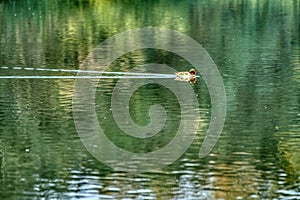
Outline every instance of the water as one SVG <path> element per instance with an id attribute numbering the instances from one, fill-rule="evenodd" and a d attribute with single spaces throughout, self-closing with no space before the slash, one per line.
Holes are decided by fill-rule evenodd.
<path id="1" fill-rule="evenodd" d="M 216 146 L 208 156 L 202 159 L 198 157 L 199 150 L 209 125 L 211 113 L 211 104 L 209 92 L 201 76 L 192 87 L 196 94 L 199 105 L 200 117 L 195 139 L 189 149 L 174 163 L 160 170 L 146 173 L 128 173 L 124 171 L 114 171 L 97 160 L 87 151 L 80 139 L 75 127 L 72 109 L 72 102 L 75 79 L 0 79 L 0 199 L 266 199 L 299 199 L 300 195 L 300 122 L 300 51 L 299 24 L 300 2 L 296 0 L 292 1 L 169 1 L 129 2 L 80 0 L 78 1 L 0 1 L 0 66 L 10 67 L 55 69 L 53 71 L 9 69 L 0 69 L 0 76 L 76 76 L 59 70 L 78 70 L 86 57 L 101 42 L 107 38 L 127 30 L 149 26 L 169 28 L 185 34 L 196 40 L 208 51 L 220 70 L 225 86 L 227 98 L 227 113 L 225 126 Z M 121 132 L 113 120 L 111 109 L 111 98 L 118 79 L 100 79 L 96 89 L 95 108 L 98 120 L 105 130 L 109 139 L 119 146 L 133 152 L 149 152 L 167 145 L 172 139 L 180 121 L 180 107 L 175 95 L 169 90 L 157 84 L 147 84 L 137 90 L 131 98 L 129 106 L 132 117 L 138 125 L 146 125 L 150 122 L 149 109 L 153 104 L 163 104 L 167 110 L 168 114 L 164 135 L 158 135 L 150 141 L 132 138 Z M 126 73 L 148 63 L 159 63 L 168 65 L 181 72 L 194 67 L 184 59 L 172 53 L 161 50 L 145 49 L 126 53 L 111 64 L 108 71 Z M 190 105 L 190 100 L 186 99 L 186 106 Z M 190 84 L 169 80 L 180 84 Z M 147 79 L 138 79 L 143 82 Z"/>

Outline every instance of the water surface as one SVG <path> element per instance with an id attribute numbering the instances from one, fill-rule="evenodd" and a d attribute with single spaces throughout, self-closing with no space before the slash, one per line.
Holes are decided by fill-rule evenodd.
<path id="1" fill-rule="evenodd" d="M 224 81 L 227 98 L 227 114 L 225 126 L 217 144 L 211 153 L 203 159 L 198 159 L 198 153 L 210 121 L 211 106 L 209 93 L 205 84 L 201 77 L 193 87 L 198 99 L 200 115 L 200 125 L 192 145 L 176 162 L 163 169 L 150 173 L 127 173 L 123 171 L 114 171 L 95 159 L 85 148 L 81 142 L 75 127 L 72 111 L 72 98 L 75 79 L 0 79 L 0 195 L 2 199 L 196 199 L 298 199 L 300 195 L 300 56 L 300 2 L 296 0 L 292 1 L 196 1 L 153 1 L 149 2 L 115 1 L 34 1 L 10 1 L 0 1 L 0 66 L 78 70 L 80 65 L 91 51 L 106 38 L 130 29 L 153 26 L 172 29 L 190 36 L 202 45 L 209 53 L 217 65 Z M 107 136 L 120 147 L 137 152 L 148 152 L 165 145 L 172 140 L 180 119 L 180 107 L 175 95 L 165 88 L 155 84 L 145 85 L 135 92 L 131 99 L 130 109 L 133 118 L 139 126 L 149 123 L 149 106 L 158 103 L 164 105 L 168 113 L 168 120 L 164 135 L 159 135 L 149 142 L 130 138 L 121 132 L 114 122 L 110 110 L 111 96 L 117 79 L 100 79 L 96 94 L 96 109 L 99 122 L 108 131 Z M 160 50 L 146 49 L 127 53 L 119 58 L 109 67 L 109 71 L 117 71 L 126 72 L 141 65 L 149 63 L 159 63 L 168 65 L 179 71 L 188 70 L 193 66 L 185 60 L 174 54 Z M 64 72 L 0 69 L 0 76 L 42 76 L 77 75 Z"/>

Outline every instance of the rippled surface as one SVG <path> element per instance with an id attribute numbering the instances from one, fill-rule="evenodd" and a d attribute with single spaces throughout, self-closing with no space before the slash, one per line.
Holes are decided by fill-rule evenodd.
<path id="1" fill-rule="evenodd" d="M 72 98 L 75 79 L 0 79 L 0 199 L 184 199 L 298 199 L 300 195 L 300 55 L 299 21 L 300 1 L 175 1 L 129 2 L 81 0 L 72 2 L 59 0 L 34 3 L 29 1 L 0 1 L 0 66 L 7 66 L 11 69 L 0 69 L 0 76 L 42 76 L 75 75 L 66 72 L 13 70 L 14 67 L 64 69 L 76 70 L 90 52 L 103 40 L 122 31 L 149 26 L 169 28 L 188 35 L 200 43 L 209 53 L 216 63 L 222 75 L 226 89 L 227 99 L 227 113 L 226 122 L 220 139 L 211 153 L 203 159 L 198 159 L 198 153 L 210 121 L 211 107 L 209 93 L 201 76 L 193 87 L 198 99 L 200 115 L 200 125 L 192 145 L 177 161 L 161 170 L 145 173 L 127 173 L 123 171 L 114 171 L 95 159 L 84 147 L 75 128 L 72 110 Z M 97 87 L 95 107 L 99 122 L 108 132 L 109 139 L 121 147 L 133 152 L 148 152 L 166 145 L 172 138 L 180 120 L 180 107 L 176 98 L 170 91 L 156 84 L 145 85 L 135 92 L 129 105 L 133 119 L 141 126 L 149 123 L 149 107 L 156 103 L 163 104 L 169 113 L 165 135 L 160 135 L 149 142 L 130 139 L 117 128 L 110 111 L 111 97 L 117 79 L 101 79 Z M 126 72 L 135 67 L 149 63 L 157 63 L 166 64 L 178 71 L 187 70 L 193 66 L 179 56 L 164 51 L 147 49 L 130 52 L 119 58 L 113 63 L 109 70 Z"/>

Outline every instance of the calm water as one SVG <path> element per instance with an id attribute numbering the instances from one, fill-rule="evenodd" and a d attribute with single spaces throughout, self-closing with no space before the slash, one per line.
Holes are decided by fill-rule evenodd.
<path id="1" fill-rule="evenodd" d="M 227 98 L 227 113 L 225 126 L 217 144 L 211 153 L 203 159 L 198 159 L 198 153 L 210 121 L 211 105 L 209 92 L 201 77 L 193 87 L 199 104 L 200 122 L 195 139 L 189 149 L 174 163 L 160 170 L 146 173 L 128 173 L 120 170 L 114 171 L 97 160 L 86 150 L 80 139 L 75 127 L 72 110 L 72 98 L 75 79 L 0 79 L 0 199 L 7 199 L 229 199 L 300 199 L 300 19 L 300 0 L 269 1 L 265 0 L 233 1 L 148 1 L 97 1 L 91 0 L 57 1 L 0 1 L 0 66 L 61 69 L 79 69 L 79 66 L 93 49 L 106 38 L 130 29 L 153 26 L 172 29 L 190 36 L 197 41 L 208 51 L 220 70 L 225 86 Z M 129 106 L 132 118 L 140 125 L 147 125 L 150 121 L 148 113 L 151 105 L 159 103 L 166 107 L 168 116 L 164 134 L 158 135 L 149 142 L 129 137 L 120 131 L 114 121 L 110 109 L 111 97 L 117 79 L 101 79 L 97 87 L 95 107 L 98 119 L 109 139 L 122 148 L 135 152 L 149 152 L 166 145 L 171 141 L 180 121 L 180 106 L 174 94 L 162 86 L 155 84 L 147 84 L 137 90 L 131 98 Z M 126 71 L 148 63 L 159 63 L 168 65 L 179 71 L 191 68 L 191 64 L 175 54 L 160 50 L 147 49 L 130 52 L 117 59 L 110 67 L 110 71 Z M 5 69 L 0 69 L 0 75 L 34 76 L 39 75 L 70 75 L 70 73 Z"/>

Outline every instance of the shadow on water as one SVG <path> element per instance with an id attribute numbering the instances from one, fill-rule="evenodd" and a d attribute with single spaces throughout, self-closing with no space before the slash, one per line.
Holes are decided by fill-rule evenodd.
<path id="1" fill-rule="evenodd" d="M 300 195 L 300 165 L 299 161 L 300 131 L 299 123 L 300 117 L 300 36 L 300 5 L 299 1 L 214 1 L 177 1 L 131 2 L 82 0 L 72 1 L 54 1 L 0 1 L 0 66 L 76 70 L 89 53 L 103 40 L 113 35 L 130 29 L 150 26 L 174 29 L 195 39 L 208 51 L 216 63 L 223 77 L 227 96 L 227 118 L 223 132 L 217 145 L 209 156 L 203 159 L 198 158 L 199 149 L 207 130 L 210 118 L 211 106 L 209 93 L 201 77 L 193 87 L 199 103 L 200 123 L 195 140 L 187 152 L 171 165 L 161 170 L 150 173 L 132 174 L 119 171 L 113 171 L 98 161 L 88 153 L 82 144 L 75 128 L 72 111 L 72 98 L 75 79 L 19 79 L 0 79 L 0 199 L 41 198 L 62 199 L 79 198 L 83 199 L 128 198 L 171 199 L 297 199 Z M 152 143 L 139 140 L 129 140 L 126 136 L 119 133 L 110 113 L 110 97 L 117 79 L 100 80 L 97 90 L 96 106 L 98 118 L 110 132 L 108 137 L 122 147 L 138 152 L 147 152 L 169 143 L 180 120 L 178 102 L 172 93 L 163 87 L 154 84 L 146 85 L 138 89 L 131 98 L 132 116 L 138 124 L 144 125 L 149 123 L 148 108 L 155 103 L 164 104 L 169 116 L 166 129 L 170 133 L 154 139 Z M 120 57 L 109 67 L 109 71 L 126 72 L 135 67 L 147 63 L 159 63 L 171 66 L 178 71 L 185 71 L 193 67 L 182 58 L 164 50 L 143 49 L 128 53 Z M 0 69 L 0 76 L 20 75 L 35 76 L 56 76 L 57 72 L 14 72 Z"/>

